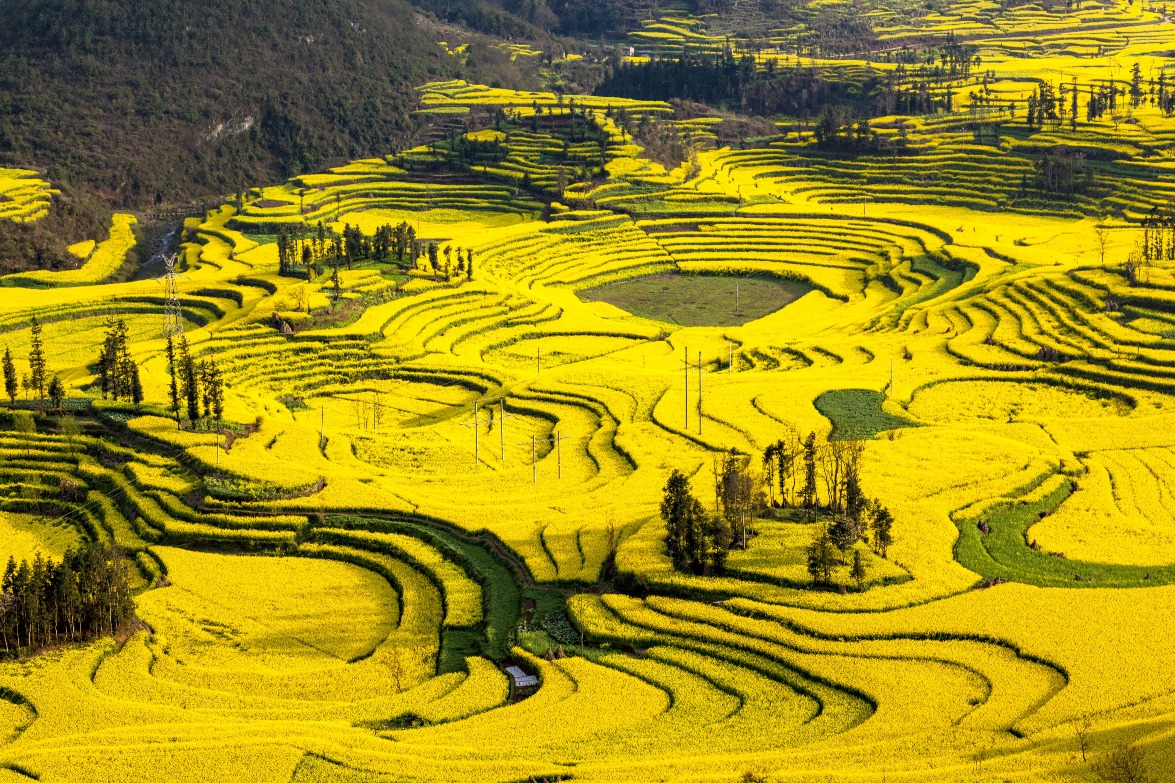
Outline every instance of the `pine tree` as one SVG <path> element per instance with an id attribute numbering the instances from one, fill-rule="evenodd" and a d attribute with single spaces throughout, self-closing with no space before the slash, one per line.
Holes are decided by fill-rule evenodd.
<path id="1" fill-rule="evenodd" d="M 218 421 L 223 420 L 224 410 L 224 395 L 223 390 L 224 386 L 222 374 L 218 367 L 215 363 L 211 363 L 212 399 L 213 414 Z"/>
<path id="2" fill-rule="evenodd" d="M 674 470 L 666 483 L 660 509 L 661 516 L 667 527 L 667 544 L 676 568 L 682 571 L 689 558 L 686 543 L 687 533 L 686 526 L 688 519 L 690 494 L 689 479 L 678 470 Z"/>
<path id="3" fill-rule="evenodd" d="M 854 550 L 854 556 L 850 574 L 856 585 L 858 592 L 862 591 L 865 580 L 867 576 L 867 570 L 860 550 Z"/>
<path id="4" fill-rule="evenodd" d="M 199 419 L 199 380 L 195 364 L 190 352 L 188 342 L 185 336 L 181 336 L 180 345 L 180 373 L 183 395 L 186 399 L 186 404 L 188 416 L 193 423 Z"/>
<path id="5" fill-rule="evenodd" d="M 58 375 L 54 375 L 48 385 L 48 394 L 53 410 L 62 410 L 66 393 L 65 388 L 63 383 Z"/>
<path id="6" fill-rule="evenodd" d="M 801 503 L 803 507 L 808 509 L 815 508 L 817 503 L 816 441 L 816 437 L 813 431 L 805 440 L 803 446 L 804 472 L 804 485 L 801 492 Z"/>
<path id="7" fill-rule="evenodd" d="M 733 530 L 728 520 L 722 514 L 709 515 L 706 533 L 708 540 L 709 550 L 707 554 L 706 563 L 708 570 L 715 572 L 722 571 L 733 542 Z"/>
<path id="8" fill-rule="evenodd" d="M 808 571 L 817 585 L 831 583 L 832 571 L 835 561 L 834 549 L 827 526 L 821 526 L 817 535 L 807 550 L 806 557 Z"/>
<path id="9" fill-rule="evenodd" d="M 9 396 L 12 403 L 15 403 L 18 390 L 18 384 L 15 366 L 9 348 L 6 346 L 2 364 L 5 393 Z"/>
<path id="10" fill-rule="evenodd" d="M 43 328 L 35 316 L 32 319 L 31 336 L 31 343 L 29 356 L 30 376 L 30 388 L 37 393 L 39 408 L 43 410 L 44 406 L 46 381 L 45 377 L 46 367 L 41 336 Z"/>
<path id="11" fill-rule="evenodd" d="M 173 336 L 169 335 L 167 339 L 166 356 L 168 363 L 168 368 L 170 379 L 169 396 L 170 408 L 175 416 L 178 425 L 180 408 L 179 397 L 179 379 L 180 369 L 178 365 Z"/>
<path id="12" fill-rule="evenodd" d="M 873 547 L 875 552 L 883 557 L 887 556 L 888 547 L 892 542 L 892 527 L 894 520 L 890 512 L 878 503 L 875 503 L 872 516 L 871 525 L 873 536 Z"/>
<path id="13" fill-rule="evenodd" d="M 131 377 L 131 398 L 136 407 L 140 406 L 144 398 L 139 369 L 137 365 L 133 365 Z"/>
<path id="14" fill-rule="evenodd" d="M 855 461 L 848 461 L 845 466 L 844 491 L 845 516 L 852 533 L 854 541 L 860 538 L 865 533 L 865 524 L 864 515 L 868 506 L 868 502 L 860 487 L 858 466 Z"/>
<path id="15" fill-rule="evenodd" d="M 829 537 L 836 548 L 842 553 L 841 558 L 843 564 L 843 554 L 852 548 L 858 538 L 849 519 L 844 515 L 838 515 L 833 523 L 828 530 Z"/>
<path id="16" fill-rule="evenodd" d="M 683 570 L 689 570 L 700 575 L 705 571 L 710 547 L 707 532 L 709 526 L 708 517 L 701 503 L 691 495 L 688 499 L 686 506 L 686 516 L 682 523 L 686 533 L 686 549 L 687 557 Z"/>
<path id="17" fill-rule="evenodd" d="M 211 417 L 212 387 L 212 373 L 208 360 L 202 360 L 198 366 L 198 372 L 201 389 L 201 400 L 205 418 Z"/>

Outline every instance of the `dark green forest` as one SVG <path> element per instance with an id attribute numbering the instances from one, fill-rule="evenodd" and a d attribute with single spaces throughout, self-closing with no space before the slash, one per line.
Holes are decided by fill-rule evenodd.
<path id="1" fill-rule="evenodd" d="M 272 0 L 258 4 L 225 0 L 11 0 L 4 4 L 4 24 L 0 26 L 0 163 L 43 167 L 52 181 L 82 185 L 112 207 L 139 207 L 237 191 L 240 186 L 273 180 L 331 162 L 394 149 L 410 134 L 413 87 L 430 78 L 450 75 L 455 66 L 436 46 L 434 32 L 418 29 L 413 8 L 401 0 Z"/>

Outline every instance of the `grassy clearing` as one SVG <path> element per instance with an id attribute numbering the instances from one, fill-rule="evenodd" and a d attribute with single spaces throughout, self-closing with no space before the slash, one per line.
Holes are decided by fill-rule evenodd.
<path id="1" fill-rule="evenodd" d="M 826 392 L 814 399 L 814 405 L 832 424 L 831 438 L 850 440 L 868 439 L 886 431 L 919 426 L 917 422 L 885 410 L 886 397 L 883 393 L 862 389 L 846 389 Z"/>
<path id="2" fill-rule="evenodd" d="M 811 289 L 802 283 L 768 278 L 721 275 L 700 275 L 665 274 L 631 279 L 581 291 L 577 294 L 585 300 L 606 302 L 637 316 L 678 326 L 731 326 L 744 324 L 775 312 L 803 296 Z"/>

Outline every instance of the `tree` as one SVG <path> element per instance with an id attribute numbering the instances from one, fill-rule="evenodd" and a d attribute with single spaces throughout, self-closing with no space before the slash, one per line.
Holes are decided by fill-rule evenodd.
<path id="1" fill-rule="evenodd" d="M 473 250 L 469 249 L 467 252 L 466 269 L 468 278 L 471 282 L 474 278 L 474 261 Z"/>
<path id="2" fill-rule="evenodd" d="M 25 411 L 16 411 L 13 416 L 13 430 L 16 432 L 26 436 L 26 445 L 29 455 L 31 455 L 31 437 L 36 431 L 35 422 L 32 413 Z"/>
<path id="3" fill-rule="evenodd" d="M 804 483 L 801 493 L 801 505 L 806 509 L 816 508 L 817 500 L 816 467 L 816 437 L 814 431 L 808 435 L 803 444 L 804 476 Z"/>
<path id="4" fill-rule="evenodd" d="M 678 470 L 674 470 L 666 483 L 660 509 L 661 516 L 666 525 L 669 551 L 673 558 L 675 567 L 682 571 L 688 557 L 686 550 L 686 525 L 689 512 L 690 490 L 689 479 Z"/>
<path id="5" fill-rule="evenodd" d="M 36 649 L 55 642 L 113 633 L 133 613 L 134 605 L 124 558 L 118 550 L 87 542 L 78 550 L 67 550 L 60 562 L 56 563 L 37 554 L 32 563 L 10 559 L 4 571 L 0 604 L 0 629 L 6 650 L 22 647 Z"/>
<path id="6" fill-rule="evenodd" d="M 46 379 L 45 380 L 46 367 L 41 336 L 42 332 L 42 327 L 35 315 L 32 319 L 30 351 L 29 355 L 30 377 L 30 388 L 36 392 L 39 408 L 43 410 L 44 406 Z"/>
<path id="7" fill-rule="evenodd" d="M 660 508 L 662 518 L 667 527 L 667 545 L 677 570 L 699 574 L 708 574 L 723 567 L 731 543 L 732 535 L 730 526 L 721 515 L 707 515 L 699 500 L 692 495 L 688 477 L 674 469 L 666 483 Z"/>
<path id="8" fill-rule="evenodd" d="M 1089 748 L 1090 731 L 1092 724 L 1090 718 L 1086 717 L 1075 728 L 1075 733 L 1081 753 L 1083 762 L 1087 761 L 1087 752 Z"/>
<path id="9" fill-rule="evenodd" d="M 169 397 L 170 407 L 176 419 L 178 426 L 179 420 L 179 412 L 180 408 L 179 399 L 179 386 L 178 382 L 179 368 L 177 365 L 174 341 L 173 335 L 168 335 L 166 350 L 166 356 L 168 363 L 168 370 L 170 378 Z"/>
<path id="10" fill-rule="evenodd" d="M 886 508 L 875 502 L 872 513 L 871 526 L 873 537 L 873 547 L 875 552 L 883 558 L 887 556 L 888 546 L 893 542 L 892 533 L 893 517 Z"/>
<path id="11" fill-rule="evenodd" d="M 74 440 L 80 435 L 81 429 L 78 419 L 74 416 L 62 416 L 58 421 L 58 430 L 60 434 L 66 438 L 72 454 L 74 448 Z"/>
<path id="12" fill-rule="evenodd" d="M 706 531 L 706 536 L 708 540 L 708 550 L 706 556 L 706 570 L 718 572 L 723 569 L 733 541 L 733 531 L 725 517 L 716 514 L 710 516 Z"/>
<path id="13" fill-rule="evenodd" d="M 856 584 L 858 593 L 863 590 L 864 582 L 867 576 L 867 569 L 860 550 L 855 550 L 850 575 Z"/>
<path id="14" fill-rule="evenodd" d="M 199 363 L 197 370 L 201 388 L 201 401 L 203 405 L 204 417 L 208 419 L 211 415 L 211 373 L 208 360 L 204 360 Z"/>
<path id="15" fill-rule="evenodd" d="M 812 577 L 816 585 L 831 584 L 832 570 L 837 560 L 827 526 L 821 525 L 815 538 L 807 550 L 806 557 L 808 572 Z"/>
<path id="16" fill-rule="evenodd" d="M 1100 225 L 1094 228 L 1096 246 L 1099 253 L 1100 262 L 1103 266 L 1105 263 L 1105 257 L 1109 241 L 1109 230 L 1106 226 Z"/>
<path id="17" fill-rule="evenodd" d="M 745 549 L 751 520 L 755 513 L 764 505 L 762 486 L 759 476 L 751 472 L 749 459 L 740 456 L 733 450 L 714 462 L 714 471 L 716 502 L 715 507 L 717 512 L 723 516 L 732 533 L 736 532 Z"/>
<path id="18" fill-rule="evenodd" d="M 186 406 L 189 419 L 193 422 L 199 420 L 199 379 L 195 363 L 190 352 L 186 336 L 181 336 L 180 343 L 180 377 L 182 381 L 182 387 L 183 395 L 186 399 Z"/>
<path id="19" fill-rule="evenodd" d="M 1120 746 L 1101 757 L 1094 765 L 1093 770 L 1098 777 L 1107 783 L 1149 783 L 1153 780 L 1146 769 L 1145 752 L 1134 743 Z"/>
<path id="20" fill-rule="evenodd" d="M 868 506 L 868 502 L 860 487 L 859 470 L 859 456 L 863 449 L 850 449 L 848 453 L 849 457 L 845 464 L 843 496 L 844 504 L 844 515 L 854 536 L 854 540 L 861 538 L 865 534 L 866 526 L 864 516 Z M 862 445 L 859 441 L 854 443 L 858 446 Z"/>
<path id="21" fill-rule="evenodd" d="M 831 541 L 840 552 L 842 564 L 844 554 L 852 548 L 858 539 L 855 530 L 847 516 L 840 514 L 836 518 L 828 530 Z"/>
<path id="22" fill-rule="evenodd" d="M 140 406 L 144 398 L 139 368 L 137 365 L 134 365 L 131 377 L 131 398 L 136 407 Z"/>
<path id="23" fill-rule="evenodd" d="M 66 391 L 63 383 L 58 375 L 54 375 L 48 385 L 48 395 L 53 409 L 59 411 L 63 409 L 64 401 L 66 395 Z"/>
<path id="24" fill-rule="evenodd" d="M 2 364 L 5 392 L 9 397 L 12 403 L 15 403 L 18 390 L 18 384 L 15 366 L 9 348 L 6 346 Z"/>

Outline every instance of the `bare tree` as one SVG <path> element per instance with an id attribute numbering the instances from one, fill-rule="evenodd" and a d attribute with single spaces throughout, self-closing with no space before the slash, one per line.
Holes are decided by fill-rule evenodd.
<path id="1" fill-rule="evenodd" d="M 1087 717 L 1079 724 L 1075 728 L 1075 734 L 1077 739 L 1083 762 L 1087 761 L 1087 752 L 1089 748 L 1089 744 L 1091 724 L 1091 720 Z"/>
<path id="2" fill-rule="evenodd" d="M 1106 253 L 1109 241 L 1109 229 L 1103 225 L 1097 225 L 1094 230 L 1096 247 L 1099 253 L 1100 263 L 1104 266 Z"/>
<path id="3" fill-rule="evenodd" d="M 829 509 L 834 514 L 839 514 L 841 510 L 841 495 L 842 477 L 845 458 L 844 441 L 827 441 L 820 445 L 817 452 L 820 475 L 824 485 Z"/>
<path id="4" fill-rule="evenodd" d="M 1146 770 L 1144 751 L 1135 744 L 1128 744 L 1120 746 L 1101 757 L 1093 766 L 1093 770 L 1098 777 L 1107 783 L 1149 783 L 1153 780 Z"/>

